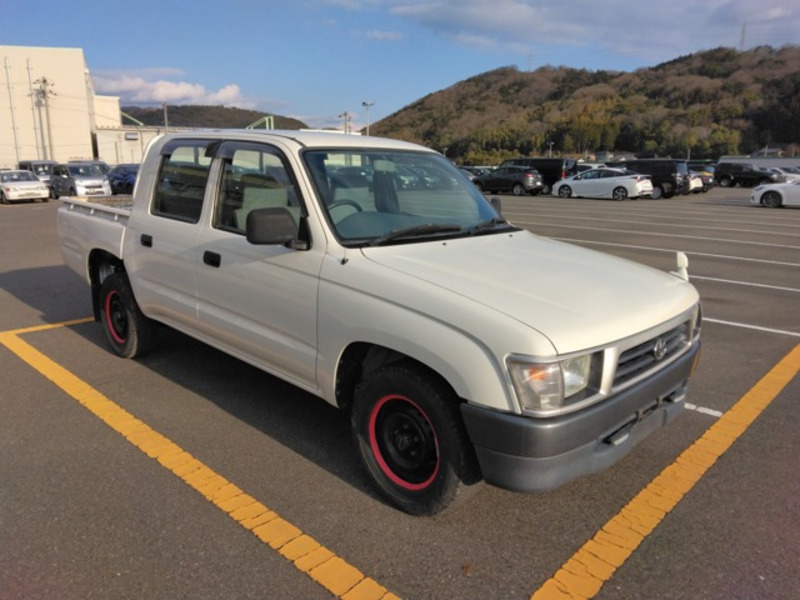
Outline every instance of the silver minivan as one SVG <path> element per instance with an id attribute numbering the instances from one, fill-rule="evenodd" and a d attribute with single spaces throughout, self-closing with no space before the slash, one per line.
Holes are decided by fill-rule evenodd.
<path id="1" fill-rule="evenodd" d="M 111 195 L 111 188 L 110 183 L 100 166 L 90 163 L 70 163 L 66 164 L 57 164 L 52 167 L 50 181 L 53 198 L 63 196 L 80 196 Z"/>

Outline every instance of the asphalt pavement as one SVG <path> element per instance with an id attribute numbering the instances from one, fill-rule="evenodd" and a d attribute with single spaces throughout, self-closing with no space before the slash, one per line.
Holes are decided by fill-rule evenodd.
<path id="1" fill-rule="evenodd" d="M 60 202 L 0 206 L 0 563 L 1 599 L 243 599 L 402 598 L 515 599 L 556 597 L 555 590 L 600 599 L 790 599 L 800 597 L 800 475 L 797 468 L 800 399 L 800 209 L 768 209 L 749 205 L 749 190 L 736 188 L 663 200 L 614 201 L 503 196 L 504 216 L 531 231 L 667 270 L 674 269 L 676 250 L 688 254 L 690 275 L 704 302 L 703 353 L 689 392 L 690 410 L 650 437 L 613 468 L 542 495 L 519 495 L 483 485 L 469 502 L 434 518 L 413 518 L 390 508 L 374 493 L 359 466 L 350 437 L 347 416 L 306 393 L 178 333 L 164 330 L 156 353 L 134 362 L 111 355 L 99 326 L 92 321 L 88 286 L 61 263 L 54 218 Z M 679 494 L 663 474 L 686 484 Z M 680 471 L 697 474 L 690 485 Z"/>

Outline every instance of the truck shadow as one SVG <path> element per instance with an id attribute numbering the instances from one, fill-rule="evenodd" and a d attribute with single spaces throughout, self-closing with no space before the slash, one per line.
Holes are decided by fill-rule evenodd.
<path id="1" fill-rule="evenodd" d="M 358 456 L 351 438 L 348 414 L 328 404 L 315 396 L 190 337 L 164 326 L 159 328 L 159 343 L 153 352 L 135 362 L 175 385 L 214 404 L 223 410 L 321 467 L 350 485 L 377 498 L 361 470 Z M 0 331 L 9 331 L 45 323 L 58 323 L 88 317 L 92 314 L 88 286 L 65 265 L 0 272 L 0 287 L 12 297 L 0 298 Z M 88 352 L 104 364 L 106 354 L 110 363 L 94 367 L 107 373 L 114 368 L 113 361 L 120 361 L 108 347 L 101 327 L 96 321 L 71 326 L 70 330 L 97 348 Z M 54 360 L 73 363 L 51 350 L 43 350 Z M 125 406 L 127 398 L 110 398 L 136 415 L 136 409 Z M 68 352 L 82 352 L 73 347 Z M 80 372 L 74 372 L 79 377 L 87 376 Z M 164 402 L 163 397 L 152 401 Z M 63 344 L 56 351 L 63 352 Z"/>

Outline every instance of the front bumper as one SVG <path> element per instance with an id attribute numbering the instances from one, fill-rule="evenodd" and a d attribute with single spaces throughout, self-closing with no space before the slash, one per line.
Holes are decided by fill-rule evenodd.
<path id="1" fill-rule="evenodd" d="M 550 490 L 576 478 L 605 469 L 623 457 L 638 443 L 654 431 L 674 419 L 683 408 L 687 384 L 699 358 L 700 346 L 698 341 L 687 353 L 651 377 L 605 400 L 578 412 L 550 419 L 539 419 L 498 412 L 465 403 L 461 409 L 468 433 L 475 448 L 485 481 L 498 487 L 520 492 L 540 492 Z"/>

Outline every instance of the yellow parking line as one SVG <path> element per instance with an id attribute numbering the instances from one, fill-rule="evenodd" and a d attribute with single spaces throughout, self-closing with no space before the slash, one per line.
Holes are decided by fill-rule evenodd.
<path id="1" fill-rule="evenodd" d="M 330 550 L 207 466 L 162 435 L 20 338 L 19 334 L 45 330 L 86 322 L 92 319 L 83 319 L 59 324 L 34 327 L 0 333 L 0 343 L 74 399 L 143 452 L 169 470 L 294 565 L 299 570 L 342 600 L 399 600 L 398 597 L 335 554 Z"/>
<path id="2" fill-rule="evenodd" d="M 640 544 L 692 488 L 708 470 L 748 428 L 800 371 L 800 344 L 787 355 L 692 445 L 687 449 L 614 517 L 610 520 L 547 581 L 531 596 L 531 600 L 586 600 L 593 598 Z"/>

